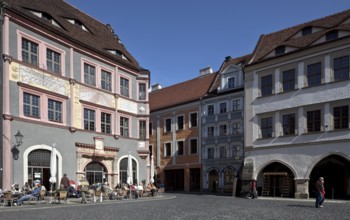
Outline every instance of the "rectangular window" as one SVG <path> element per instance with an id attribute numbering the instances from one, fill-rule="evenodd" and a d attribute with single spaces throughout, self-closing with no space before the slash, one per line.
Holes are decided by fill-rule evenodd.
<path id="1" fill-rule="evenodd" d="M 234 134 L 240 134 L 240 131 L 241 123 L 237 122 L 235 123 L 233 123 L 232 126 L 232 134 L 236 135 Z"/>
<path id="2" fill-rule="evenodd" d="M 302 29 L 302 36 L 308 35 L 312 33 L 312 27 L 310 26 L 308 26 Z"/>
<path id="3" fill-rule="evenodd" d="M 237 100 L 233 100 L 233 105 L 232 110 L 235 111 L 240 110 L 240 101 L 238 98 Z"/>
<path id="4" fill-rule="evenodd" d="M 190 153 L 191 155 L 199 153 L 198 152 L 198 145 L 197 141 L 198 143 L 197 139 L 190 139 Z"/>
<path id="5" fill-rule="evenodd" d="M 197 127 L 198 122 L 197 119 L 198 121 L 197 117 L 197 113 L 191 113 L 190 116 L 190 126 L 193 127 Z"/>
<path id="6" fill-rule="evenodd" d="M 165 123 L 164 132 L 171 132 L 171 118 L 167 118 L 166 120 L 165 118 Z"/>
<path id="7" fill-rule="evenodd" d="M 88 109 L 84 109 L 84 129 L 87 130 L 91 131 L 95 131 L 95 111 L 93 110 Z"/>
<path id="8" fill-rule="evenodd" d="M 96 86 L 96 72 L 95 67 L 88 64 L 84 63 L 84 82 L 87 84 L 94 86 Z"/>
<path id="9" fill-rule="evenodd" d="M 61 73 L 61 54 L 49 49 L 47 49 L 47 54 L 46 58 L 47 62 L 47 70 L 57 73 Z"/>
<path id="10" fill-rule="evenodd" d="M 286 115 L 283 115 L 282 120 L 283 126 L 282 124 L 283 128 L 283 135 L 294 135 L 295 133 L 295 114 L 290 114 Z"/>
<path id="11" fill-rule="evenodd" d="M 207 106 L 208 112 L 208 116 L 210 116 L 214 115 L 214 105 L 209 105 Z"/>
<path id="12" fill-rule="evenodd" d="M 270 118 L 262 118 L 261 121 L 261 130 L 262 138 L 267 138 L 272 137 L 273 124 L 272 123 L 272 117 L 268 117 Z"/>
<path id="13" fill-rule="evenodd" d="M 338 39 L 338 34 L 339 34 L 338 30 L 333 30 L 329 32 L 326 34 L 326 41 L 329 41 Z"/>
<path id="14" fill-rule="evenodd" d="M 220 125 L 220 136 L 224 136 L 227 135 L 227 125 Z"/>
<path id="15" fill-rule="evenodd" d="M 101 73 L 101 88 L 105 90 L 110 91 L 112 90 L 112 74 L 109 72 L 102 70 Z"/>
<path id="16" fill-rule="evenodd" d="M 213 137 L 214 135 L 214 128 L 215 127 L 211 126 L 207 128 L 207 132 L 208 132 L 207 136 L 209 137 Z"/>
<path id="17" fill-rule="evenodd" d="M 295 69 L 291 69 L 291 70 L 284 71 L 283 74 L 283 91 L 285 92 L 290 91 L 295 89 Z"/>
<path id="18" fill-rule="evenodd" d="M 24 93 L 23 96 L 23 109 L 24 115 L 30 117 L 34 117 L 39 118 L 40 116 L 40 97 L 38 96 L 27 93 Z"/>
<path id="19" fill-rule="evenodd" d="M 340 107 L 336 107 L 333 109 L 334 125 L 334 129 L 348 129 L 349 127 L 349 113 L 348 106 L 342 106 Z"/>
<path id="20" fill-rule="evenodd" d="M 38 44 L 28 40 L 24 38 L 22 38 L 22 61 L 28 63 L 38 66 Z"/>
<path id="21" fill-rule="evenodd" d="M 261 77 L 261 95 L 264 96 L 272 95 L 272 75 L 268 75 L 268 76 Z"/>
<path id="22" fill-rule="evenodd" d="M 349 79 L 349 56 L 342 56 L 344 57 L 335 58 L 334 61 L 334 80 L 336 81 L 340 80 L 344 80 Z"/>
<path id="23" fill-rule="evenodd" d="M 208 148 L 208 159 L 213 159 L 214 157 L 214 148 Z"/>
<path id="24" fill-rule="evenodd" d="M 166 157 L 170 157 L 171 155 L 171 143 L 165 143 L 165 155 Z"/>
<path id="25" fill-rule="evenodd" d="M 226 158 L 227 156 L 227 154 L 226 147 L 220 147 L 220 158 Z"/>
<path id="26" fill-rule="evenodd" d="M 121 95 L 129 97 L 129 80 L 124 78 L 120 78 L 120 91 Z"/>
<path id="27" fill-rule="evenodd" d="M 146 121 L 142 120 L 143 121 L 139 121 L 139 136 L 140 140 L 146 140 Z"/>
<path id="28" fill-rule="evenodd" d="M 149 123 L 149 135 L 151 136 L 153 133 L 153 123 Z"/>
<path id="29" fill-rule="evenodd" d="M 234 88 L 235 86 L 235 77 L 232 77 L 228 78 L 228 88 Z"/>
<path id="30" fill-rule="evenodd" d="M 184 117 L 182 114 L 181 116 L 177 116 L 177 130 L 183 130 L 184 128 Z"/>
<path id="31" fill-rule="evenodd" d="M 124 117 L 120 117 L 120 135 L 122 136 L 129 137 L 129 119 Z"/>
<path id="32" fill-rule="evenodd" d="M 311 64 L 307 66 L 307 78 L 308 86 L 313 86 L 322 84 L 321 83 L 321 63 L 314 63 L 316 64 Z"/>
<path id="33" fill-rule="evenodd" d="M 220 105 L 220 115 L 222 113 L 226 113 L 227 111 L 227 103 L 225 102 L 221 103 L 220 103 L 219 107 Z"/>
<path id="34" fill-rule="evenodd" d="M 101 116 L 101 132 L 104 133 L 110 134 L 111 132 L 111 114 L 103 113 L 102 111 Z"/>
<path id="35" fill-rule="evenodd" d="M 314 111 L 308 111 L 307 114 L 307 126 L 308 132 L 319 132 L 321 129 L 321 112 L 320 110 L 316 110 Z"/>
<path id="36" fill-rule="evenodd" d="M 285 53 L 286 49 L 286 47 L 284 46 L 280 46 L 276 48 L 275 51 L 275 55 L 280 55 Z"/>
<path id="37" fill-rule="evenodd" d="M 139 100 L 146 100 L 146 84 L 142 83 L 140 83 L 139 86 Z"/>
<path id="38" fill-rule="evenodd" d="M 177 144 L 177 155 L 184 155 L 184 141 L 178 141 Z"/>
<path id="39" fill-rule="evenodd" d="M 61 122 L 62 122 L 62 102 L 57 101 L 49 99 L 48 102 L 48 118 L 50 121 Z"/>

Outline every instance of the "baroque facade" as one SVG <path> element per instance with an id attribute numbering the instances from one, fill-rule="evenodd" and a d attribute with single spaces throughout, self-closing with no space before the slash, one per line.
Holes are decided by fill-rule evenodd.
<path id="1" fill-rule="evenodd" d="M 251 179 L 257 180 L 259 194 L 263 196 L 282 196 L 300 198 L 310 198 L 315 182 L 321 176 L 325 177 L 326 198 L 350 198 L 350 156 L 349 105 L 350 101 L 349 70 L 350 42 L 350 9 L 339 13 L 261 36 L 253 54 L 253 58 L 245 68 L 246 77 L 245 106 L 245 161 L 242 176 L 244 180 L 245 190 L 249 191 L 249 183 Z"/>
<path id="2" fill-rule="evenodd" d="M 203 191 L 212 192 L 236 192 L 239 174 L 242 167 L 244 152 L 244 75 L 243 69 L 244 65 L 249 59 L 249 55 L 242 57 L 233 59 L 229 57 L 226 58 L 213 82 L 211 88 L 201 101 L 201 120 L 202 134 L 201 145 L 203 176 L 203 183 L 202 187 Z"/>
<path id="3" fill-rule="evenodd" d="M 148 92 L 150 72 L 142 68 L 132 55 L 127 51 L 110 25 L 102 24 L 64 1 L 56 0 L 45 1 L 41 0 L 26 1 L 10 0 L 2 2 L 1 49 L 3 60 L 1 70 L 1 126 L 2 137 L 0 154 L 1 174 L 0 187 L 8 190 L 14 181 L 21 185 L 28 181 L 40 180 L 45 186 L 49 187 L 50 169 L 50 153 L 55 146 L 57 154 L 57 176 L 58 181 L 65 172 L 72 180 L 79 180 L 81 173 L 86 173 L 90 184 L 108 182 L 113 186 L 127 181 L 127 157 L 131 154 L 133 167 L 133 182 L 148 181 L 150 176 L 150 162 L 148 136 L 149 112 Z M 24 136 L 21 144 L 17 145 L 14 135 L 19 131 Z"/>

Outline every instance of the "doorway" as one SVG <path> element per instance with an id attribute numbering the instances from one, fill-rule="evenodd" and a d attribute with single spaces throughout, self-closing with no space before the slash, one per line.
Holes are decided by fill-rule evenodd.
<path id="1" fill-rule="evenodd" d="M 262 175 L 259 175 L 258 180 L 259 183 L 262 183 L 262 186 L 258 186 L 257 188 L 261 188 L 261 196 L 280 197 L 294 197 L 295 190 L 294 181 L 294 175 L 290 169 L 286 166 L 278 162 L 274 162 L 265 167 L 262 171 Z"/>
<path id="2" fill-rule="evenodd" d="M 50 181 L 49 183 L 50 175 L 50 162 L 51 152 L 48 150 L 38 149 L 40 150 L 35 150 L 29 153 L 28 158 L 28 182 L 32 187 L 34 181 L 39 180 L 43 186 L 45 186 L 46 189 L 50 189 Z M 57 175 L 56 178 L 57 180 Z"/>
<path id="3" fill-rule="evenodd" d="M 106 173 L 106 169 L 105 168 L 101 163 L 94 161 L 90 163 L 85 167 L 85 169 L 86 177 L 90 185 L 95 184 L 101 183 L 108 182 L 108 179 L 105 174 Z"/>
<path id="4" fill-rule="evenodd" d="M 209 171 L 209 175 L 208 179 L 209 181 L 208 185 L 209 187 L 209 191 L 214 193 L 218 192 L 219 186 L 219 172 L 215 169 L 213 169 Z"/>
<path id="5" fill-rule="evenodd" d="M 315 197 L 315 194 L 313 192 L 315 189 L 315 184 L 319 177 L 324 177 L 324 184 L 326 193 L 325 197 L 331 199 L 350 199 L 350 162 L 346 159 L 338 155 L 330 155 L 322 160 L 318 163 L 316 165 L 313 169 L 310 175 L 310 180 L 309 189 L 310 197 Z"/>

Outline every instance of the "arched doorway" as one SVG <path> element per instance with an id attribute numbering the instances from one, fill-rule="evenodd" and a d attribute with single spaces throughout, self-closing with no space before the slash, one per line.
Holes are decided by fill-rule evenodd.
<path id="1" fill-rule="evenodd" d="M 277 162 L 273 162 L 264 168 L 258 178 L 258 184 L 260 183 L 258 191 L 261 191 L 261 196 L 282 197 L 294 197 L 295 186 L 294 185 L 294 175 L 290 169 L 286 166 L 282 164 Z"/>
<path id="2" fill-rule="evenodd" d="M 233 187 L 233 183 L 235 176 L 236 178 L 237 172 L 233 167 L 227 167 L 223 169 L 223 192 L 230 193 L 232 193 Z"/>
<path id="3" fill-rule="evenodd" d="M 86 173 L 86 177 L 88 181 L 90 184 L 94 184 L 108 182 L 108 178 L 106 174 L 106 169 L 101 163 L 94 161 L 92 161 L 85 167 L 84 172 Z"/>
<path id="4" fill-rule="evenodd" d="M 45 186 L 47 188 L 45 189 L 50 189 L 50 181 L 49 183 L 50 175 L 50 161 L 51 153 L 49 150 L 39 149 L 38 150 L 34 150 L 29 153 L 28 156 L 28 182 L 32 187 L 35 180 L 40 180 L 41 184 Z M 57 175 L 56 178 L 57 180 Z"/>
<path id="5" fill-rule="evenodd" d="M 331 155 L 318 162 L 313 169 L 310 175 L 310 182 L 309 187 L 310 197 L 315 197 L 313 192 L 315 188 L 315 183 L 320 176 L 324 177 L 325 182 L 326 198 L 339 199 L 350 199 L 350 161 L 338 155 Z"/>
<path id="6" fill-rule="evenodd" d="M 214 193 L 218 192 L 219 184 L 219 173 L 217 169 L 211 169 L 208 174 L 209 186 L 209 191 Z"/>
<path id="7" fill-rule="evenodd" d="M 120 169 L 120 174 L 119 172 L 120 179 L 120 183 L 126 183 L 127 181 L 127 175 L 128 163 L 128 159 L 127 157 L 121 160 L 119 165 Z M 132 177 L 133 175 L 133 181 L 132 181 L 135 185 L 137 182 L 137 164 L 135 160 L 133 158 L 132 160 L 132 168 L 133 172 Z"/>

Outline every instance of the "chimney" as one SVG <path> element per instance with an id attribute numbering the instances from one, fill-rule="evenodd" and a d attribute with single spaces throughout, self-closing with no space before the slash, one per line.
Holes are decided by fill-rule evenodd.
<path id="1" fill-rule="evenodd" d="M 231 60 L 231 56 L 226 56 L 225 58 L 225 62 L 227 62 Z"/>
<path id="2" fill-rule="evenodd" d="M 151 86 L 151 92 L 158 90 L 159 90 L 163 87 L 158 83 Z"/>
<path id="3" fill-rule="evenodd" d="M 205 67 L 207 68 L 200 69 L 200 76 L 201 76 L 213 73 L 213 71 L 211 67 Z"/>

